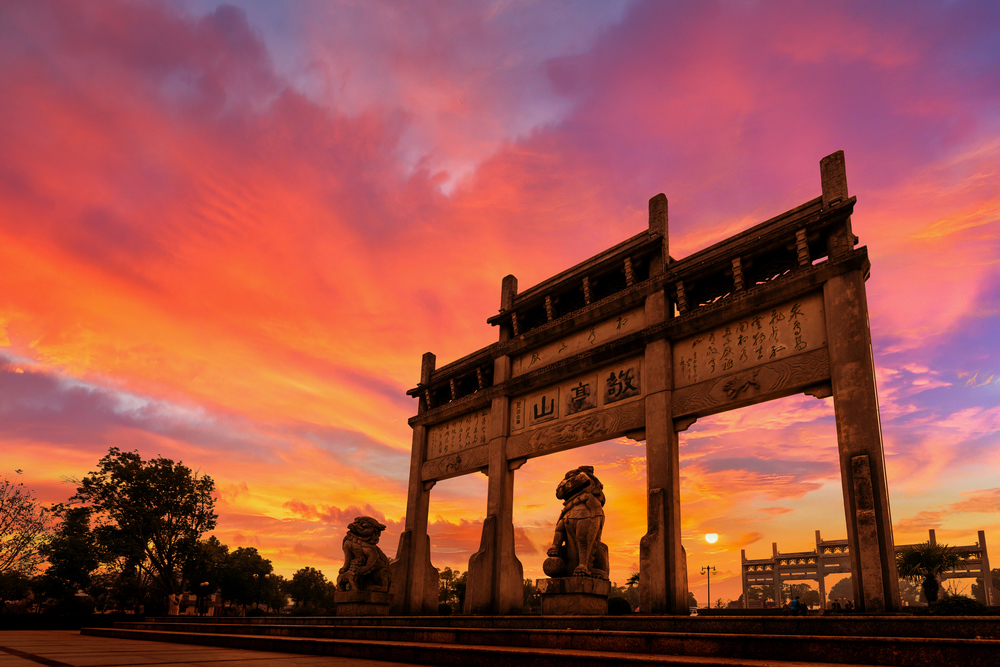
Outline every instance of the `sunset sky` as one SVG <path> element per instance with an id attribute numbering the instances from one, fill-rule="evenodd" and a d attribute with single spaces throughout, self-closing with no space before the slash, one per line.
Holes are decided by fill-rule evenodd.
<path id="1" fill-rule="evenodd" d="M 254 546 L 285 576 L 306 565 L 336 576 L 345 526 L 358 514 L 375 515 L 389 526 L 380 546 L 392 557 L 404 519 L 412 416 L 422 353 L 432 351 L 441 366 L 498 339 L 487 318 L 497 313 L 502 276 L 514 273 L 522 290 L 647 228 L 647 199 L 662 191 L 670 200 L 670 253 L 677 259 L 820 195 L 819 159 L 844 149 L 850 190 L 858 199 L 852 223 L 873 264 L 867 285 L 895 541 L 919 543 L 933 527 L 940 542 L 969 545 L 985 529 L 994 568 L 1000 560 L 1000 2 L 529 1 L 63 2 L 0 2 L 0 475 L 20 477 L 45 502 L 64 501 L 111 446 L 181 460 L 218 483 L 218 537 L 231 547 Z M 703 564 L 716 566 L 711 597 L 738 598 L 740 548 L 752 559 L 812 547 L 815 529 L 830 539 L 846 537 L 832 401 L 799 396 L 701 420 L 681 437 L 682 521 L 692 592 L 704 603 Z M 646 518 L 644 444 L 621 439 L 532 460 L 515 474 L 517 551 L 527 577 L 537 578 L 559 509 L 554 487 L 567 469 L 590 463 L 605 485 L 612 578 L 621 584 L 636 567 Z M 431 495 L 432 563 L 464 570 L 479 543 L 488 481 L 479 473 L 438 483 Z"/>

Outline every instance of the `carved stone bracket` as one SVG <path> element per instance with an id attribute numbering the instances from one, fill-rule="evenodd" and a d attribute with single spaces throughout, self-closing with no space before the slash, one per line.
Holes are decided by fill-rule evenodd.
<path id="1" fill-rule="evenodd" d="M 472 472 L 489 465 L 489 445 L 484 445 L 465 450 L 428 461 L 423 464 L 421 470 L 421 478 L 426 481 L 444 479 Z"/>

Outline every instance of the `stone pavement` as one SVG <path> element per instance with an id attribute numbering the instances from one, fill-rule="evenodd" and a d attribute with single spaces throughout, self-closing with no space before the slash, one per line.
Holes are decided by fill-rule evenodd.
<path id="1" fill-rule="evenodd" d="M 167 667 L 196 666 L 214 667 L 246 665 L 256 667 L 404 667 L 403 663 L 335 657 L 309 656 L 295 654 L 260 652 L 236 649 L 83 636 L 78 631 L 0 631 L 0 667 L 34 667 L 40 664 L 52 667 L 109 667 L 146 666 Z"/>

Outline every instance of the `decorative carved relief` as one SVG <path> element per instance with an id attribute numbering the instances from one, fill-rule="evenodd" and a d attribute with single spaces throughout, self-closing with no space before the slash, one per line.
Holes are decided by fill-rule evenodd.
<path id="1" fill-rule="evenodd" d="M 705 415 L 725 410 L 732 404 L 755 400 L 763 400 L 774 394 L 786 393 L 800 387 L 807 387 L 829 379 L 830 375 L 828 354 L 826 348 L 773 362 L 755 369 L 718 378 L 675 390 L 672 399 L 673 417 L 696 414 Z"/>
<path id="2" fill-rule="evenodd" d="M 447 478 L 474 471 L 489 465 L 489 447 L 484 445 L 428 461 L 424 463 L 421 469 L 421 476 L 423 480 L 429 480 Z"/>

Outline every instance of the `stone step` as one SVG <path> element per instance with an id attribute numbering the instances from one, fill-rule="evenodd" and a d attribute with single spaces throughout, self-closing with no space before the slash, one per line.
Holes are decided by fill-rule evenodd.
<path id="1" fill-rule="evenodd" d="M 423 665 L 439 665 L 451 667 L 578 667 L 582 665 L 597 667 L 634 666 L 721 667 L 819 667 L 820 663 L 797 660 L 761 660 L 711 656 L 684 656 L 653 654 L 630 654 L 622 652 L 492 646 L 476 646 L 436 643 L 393 641 L 370 641 L 233 634 L 212 634 L 170 631 L 137 630 L 120 628 L 83 629 L 82 634 L 127 639 L 218 646 L 251 650 L 404 662 Z M 872 663 L 853 664 L 824 662 L 821 667 L 861 667 Z"/>
<path id="2" fill-rule="evenodd" d="M 119 629 L 135 631 L 263 638 L 272 637 L 358 642 L 365 644 L 380 642 L 465 646 L 567 650 L 642 655 L 649 654 L 698 657 L 722 657 L 753 660 L 780 660 L 793 655 L 798 660 L 909 667 L 935 667 L 939 665 L 960 664 L 966 667 L 996 667 L 1000 653 L 1000 639 L 978 639 L 882 637 L 716 633 L 696 633 L 555 629 L 465 628 L 402 626 L 298 625 L 286 624 L 233 624 L 150 622 L 117 624 Z"/>
<path id="3" fill-rule="evenodd" d="M 689 617 L 641 615 L 635 614 L 620 616 L 541 616 L 533 615 L 511 616 L 398 616 L 376 617 L 301 617 L 279 616 L 241 618 L 233 617 L 196 617 L 180 616 L 149 618 L 152 623 L 202 623 L 241 625 L 287 625 L 368 626 L 523 629 L 555 629 L 707 633 L 874 637 L 916 637 L 935 638 L 1000 639 L 1000 617 L 838 616 L 709 616 Z"/>

